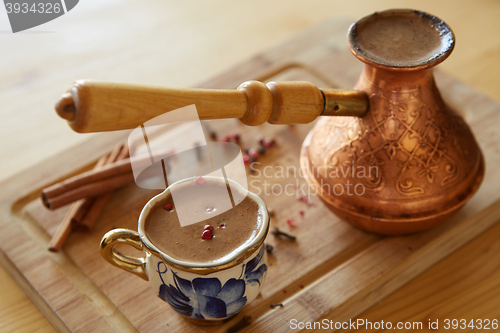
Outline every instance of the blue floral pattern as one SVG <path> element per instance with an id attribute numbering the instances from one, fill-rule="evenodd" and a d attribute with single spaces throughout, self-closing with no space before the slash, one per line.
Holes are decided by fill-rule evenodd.
<path id="1" fill-rule="evenodd" d="M 265 250 L 265 246 L 261 246 L 261 248 L 257 256 L 255 257 L 246 264 L 245 273 L 245 277 L 248 283 L 253 284 L 258 284 L 260 286 L 262 280 L 265 272 L 267 271 L 267 265 L 265 264 L 260 265 L 256 270 L 256 268 L 262 260 Z"/>
<path id="2" fill-rule="evenodd" d="M 195 278 L 191 281 L 180 277 L 178 274 L 171 270 L 173 277 L 174 285 L 165 283 L 163 276 L 169 270 L 163 261 L 158 262 L 157 271 L 162 282 L 159 288 L 158 296 L 164 301 L 169 303 L 175 311 L 185 316 L 197 319 L 219 319 L 228 317 L 240 311 L 247 302 L 247 298 L 245 295 L 247 284 L 253 287 L 260 287 L 264 274 L 267 270 L 267 265 L 262 263 L 259 267 L 264 255 L 265 247 L 264 245 L 256 256 L 242 267 L 242 274 L 238 279 L 232 278 L 226 281 L 223 286 L 219 279 L 214 277 L 210 278 L 203 278 L 199 277 Z"/>

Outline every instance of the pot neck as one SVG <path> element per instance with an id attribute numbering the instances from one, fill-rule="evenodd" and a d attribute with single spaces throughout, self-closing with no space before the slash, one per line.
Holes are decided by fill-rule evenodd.
<path id="1" fill-rule="evenodd" d="M 355 89 L 366 90 L 370 88 L 378 90 L 387 90 L 397 92 L 408 92 L 427 87 L 435 86 L 434 77 L 432 68 L 416 70 L 397 70 L 374 67 L 365 63 L 364 69 L 357 84 L 356 84 Z"/>

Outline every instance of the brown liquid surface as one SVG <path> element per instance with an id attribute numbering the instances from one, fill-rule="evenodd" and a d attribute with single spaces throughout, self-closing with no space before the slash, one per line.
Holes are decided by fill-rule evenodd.
<path id="1" fill-rule="evenodd" d="M 361 51 L 369 57 L 377 61 L 391 65 L 409 65 L 421 63 L 431 59 L 445 50 L 448 44 L 446 40 L 446 36 L 441 37 L 439 29 L 426 19 L 416 14 L 408 13 L 403 14 L 395 14 L 391 15 L 377 14 L 357 24 L 354 39 Z"/>
<path id="2" fill-rule="evenodd" d="M 231 255 L 234 251 L 253 240 L 262 226 L 263 222 L 263 213 L 258 204 L 247 196 L 234 207 L 218 215 L 214 215 L 218 208 L 218 202 L 227 198 L 227 188 L 224 182 L 206 180 L 204 184 L 200 185 L 193 181 L 180 184 L 176 189 L 176 195 L 193 198 L 189 201 L 189 208 L 192 214 L 205 216 L 209 218 L 197 223 L 181 227 L 173 199 L 170 195 L 164 200 L 157 203 L 146 218 L 145 231 L 147 236 L 155 246 L 175 259 L 191 262 L 201 263 L 217 261 Z M 212 239 L 208 240 L 201 239 L 206 224 L 214 227 Z M 170 211 L 166 211 L 163 206 L 170 203 L 174 209 Z"/>

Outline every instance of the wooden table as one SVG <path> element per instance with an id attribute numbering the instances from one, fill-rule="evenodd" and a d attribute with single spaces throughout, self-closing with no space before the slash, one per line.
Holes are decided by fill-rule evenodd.
<path id="1" fill-rule="evenodd" d="M 440 69 L 458 78 L 500 102 L 500 39 L 496 36 L 500 28 L 500 3 L 496 1 L 382 1 L 272 1 L 241 2 L 222 0 L 206 2 L 123 1 L 83 1 L 73 10 L 59 19 L 23 33 L 11 34 L 3 10 L 0 19 L 0 39 L 3 51 L 0 57 L 0 112 L 3 120 L 0 135 L 0 150 L 2 157 L 0 180 L 6 179 L 19 171 L 47 159 L 90 136 L 73 133 L 53 112 L 53 103 L 70 82 L 79 78 L 87 78 L 178 86 L 192 86 L 209 78 L 302 29 L 333 16 L 358 18 L 377 10 L 401 6 L 424 10 L 443 18 L 453 29 L 458 38 L 454 54 L 441 65 Z M 500 224 L 468 244 L 359 317 L 372 321 L 425 321 L 430 314 L 453 319 L 500 318 L 500 269 L 499 263 L 500 243 Z M 0 332 L 54 331 L 52 327 L 5 271 L 0 267 Z"/>

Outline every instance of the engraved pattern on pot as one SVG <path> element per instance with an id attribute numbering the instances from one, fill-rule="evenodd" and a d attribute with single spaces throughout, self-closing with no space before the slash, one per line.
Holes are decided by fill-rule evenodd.
<path id="1" fill-rule="evenodd" d="M 380 92 L 370 95 L 371 108 L 368 115 L 369 119 L 359 119 L 348 117 L 342 117 L 324 120 L 324 140 L 319 140 L 318 145 L 313 146 L 316 151 L 328 152 L 322 161 L 329 174 L 335 168 L 343 167 L 356 169 L 360 166 L 375 166 L 379 171 L 365 178 L 353 177 L 351 172 L 343 173 L 346 177 L 362 183 L 369 189 L 376 190 L 384 186 L 386 177 L 384 165 L 396 162 L 398 172 L 389 176 L 395 179 L 397 192 L 405 196 L 415 196 L 426 195 L 428 186 L 437 181 L 443 187 L 455 184 L 460 180 L 460 174 L 464 174 L 447 145 L 453 144 L 459 146 L 456 134 L 462 130 L 465 124 L 459 115 L 445 120 L 436 105 L 429 105 L 420 98 L 420 89 L 392 94 L 390 98 Z"/>

